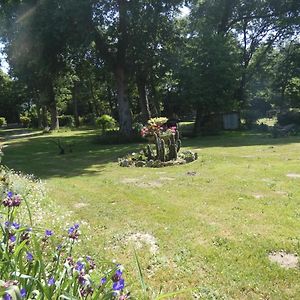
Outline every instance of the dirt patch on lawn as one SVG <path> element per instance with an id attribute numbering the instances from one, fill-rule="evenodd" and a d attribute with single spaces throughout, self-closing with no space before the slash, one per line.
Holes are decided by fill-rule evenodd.
<path id="1" fill-rule="evenodd" d="M 155 181 L 141 182 L 134 184 L 138 187 L 145 188 L 162 187 L 164 185 L 158 180 Z"/>
<path id="2" fill-rule="evenodd" d="M 139 249 L 143 247 L 144 246 L 148 246 L 151 254 L 157 254 L 159 250 L 159 247 L 157 243 L 156 238 L 152 235 L 148 233 L 143 233 L 137 232 L 139 233 L 134 233 L 127 236 L 125 238 L 128 244 L 129 243 L 133 243 L 136 248 Z"/>
<path id="3" fill-rule="evenodd" d="M 299 267 L 298 266 L 299 260 L 297 255 L 293 254 L 287 253 L 284 251 L 281 251 L 277 252 L 273 252 L 268 255 L 269 260 L 278 264 L 283 268 L 290 269 Z"/>
<path id="4" fill-rule="evenodd" d="M 260 199 L 264 198 L 264 195 L 256 193 L 254 195 L 253 193 L 253 197 L 256 199 Z"/>
<path id="5" fill-rule="evenodd" d="M 149 188 L 162 187 L 164 182 L 173 180 L 173 178 L 162 177 L 158 180 L 147 180 L 143 178 L 125 178 L 121 180 L 121 183 L 126 184 L 133 185 L 142 188 Z"/>
<path id="6" fill-rule="evenodd" d="M 174 181 L 175 179 L 176 178 L 166 177 L 160 177 L 159 180 L 162 181 Z"/>
<path id="7" fill-rule="evenodd" d="M 89 205 L 87 203 L 79 202 L 75 204 L 74 203 L 74 208 L 79 209 L 83 208 Z"/>
<path id="8" fill-rule="evenodd" d="M 185 174 L 188 176 L 196 176 L 197 174 L 197 172 L 193 171 L 189 171 Z"/>
<path id="9" fill-rule="evenodd" d="M 289 173 L 285 175 L 288 177 L 291 178 L 300 178 L 300 174 L 296 173 Z"/>

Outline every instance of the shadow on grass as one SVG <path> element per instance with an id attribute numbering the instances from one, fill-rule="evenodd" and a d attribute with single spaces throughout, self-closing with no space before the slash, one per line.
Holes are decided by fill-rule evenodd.
<path id="1" fill-rule="evenodd" d="M 208 136 L 189 138 L 183 138 L 183 146 L 191 148 L 199 148 L 222 147 L 237 147 L 248 146 L 271 145 L 282 145 L 296 143 L 300 143 L 300 136 L 292 136 L 277 138 L 273 138 L 270 134 L 266 133 L 262 133 L 247 131 L 238 131 L 236 132 L 225 132 L 219 135 L 212 136 Z"/>
<path id="2" fill-rule="evenodd" d="M 38 177 L 44 179 L 55 177 L 63 177 L 65 178 L 77 176 L 92 175 L 99 175 L 108 163 L 115 162 L 117 165 L 117 159 L 131 152 L 135 152 L 142 148 L 142 144 L 102 145 L 95 143 L 96 135 L 95 131 L 75 132 L 70 136 L 50 135 L 45 135 L 39 136 L 36 131 L 34 136 L 24 138 L 20 135 L 20 141 L 16 140 L 8 141 L 8 145 L 4 150 L 5 155 L 2 162 L 9 167 L 27 173 L 33 173 Z M 215 147 L 234 147 L 264 145 L 280 145 L 300 142 L 300 137 L 298 136 L 274 139 L 265 133 L 243 132 L 226 132 L 223 135 L 183 139 L 183 146 L 196 149 Z M 55 143 L 59 139 L 64 146 L 66 151 L 66 155 L 59 155 L 59 151 L 58 147 Z"/>
<path id="3" fill-rule="evenodd" d="M 100 145 L 95 143 L 95 131 L 89 133 L 70 136 L 61 136 L 45 135 L 27 139 L 23 139 L 19 141 L 15 140 L 4 148 L 4 152 L 3 163 L 10 168 L 34 175 L 42 179 L 54 177 L 70 177 L 86 175 L 99 175 L 106 165 L 111 162 L 117 162 L 118 158 L 124 156 L 128 153 L 133 151 L 140 147 L 138 144 L 122 145 Z M 56 143 L 59 139 L 65 150 L 65 155 L 59 155 L 59 149 Z"/>

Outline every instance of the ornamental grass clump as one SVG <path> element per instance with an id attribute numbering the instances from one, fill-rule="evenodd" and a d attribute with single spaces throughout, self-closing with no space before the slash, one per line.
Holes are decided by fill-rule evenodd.
<path id="1" fill-rule="evenodd" d="M 79 257 L 74 257 L 73 250 L 80 236 L 80 225 L 76 223 L 65 231 L 64 237 L 59 238 L 52 229 L 43 229 L 33 227 L 32 219 L 27 200 L 20 195 L 10 191 L 6 191 L 2 198 L 0 226 L 0 297 L 7 300 L 24 299 L 89 299 L 93 300 L 100 299 L 129 299 L 129 293 L 125 292 L 125 281 L 123 277 L 123 269 L 121 265 L 107 262 L 97 265 L 91 257 L 83 255 Z M 29 215 L 30 225 L 21 223 L 18 219 L 19 210 L 26 209 Z"/>

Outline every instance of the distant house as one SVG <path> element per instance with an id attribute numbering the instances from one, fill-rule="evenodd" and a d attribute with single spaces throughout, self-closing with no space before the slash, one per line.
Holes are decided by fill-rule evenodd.
<path id="1" fill-rule="evenodd" d="M 223 119 L 223 129 L 226 130 L 235 130 L 239 129 L 240 125 L 240 118 L 239 113 L 235 112 L 230 112 L 232 113 L 225 113 L 222 115 Z"/>

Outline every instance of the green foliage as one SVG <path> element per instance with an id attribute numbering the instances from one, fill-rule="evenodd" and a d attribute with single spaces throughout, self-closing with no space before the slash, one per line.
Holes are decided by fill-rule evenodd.
<path id="1" fill-rule="evenodd" d="M 27 116 L 20 116 L 20 121 L 21 123 L 24 128 L 28 128 L 31 122 L 31 118 Z"/>
<path id="2" fill-rule="evenodd" d="M 75 124 L 74 117 L 71 115 L 62 115 L 58 117 L 60 126 L 65 127 L 74 127 L 74 122 Z"/>
<path id="3" fill-rule="evenodd" d="M 290 111 L 281 113 L 277 115 L 277 118 L 278 124 L 282 126 L 290 124 L 300 125 L 300 114 L 299 110 L 292 110 Z"/>
<path id="4" fill-rule="evenodd" d="M 117 123 L 115 119 L 111 116 L 105 114 L 100 117 L 96 119 L 96 124 L 101 128 L 103 132 L 105 132 L 110 129 L 114 129 L 115 128 Z"/>
<path id="5" fill-rule="evenodd" d="M 6 125 L 6 119 L 4 117 L 0 117 L 0 126 Z"/>

